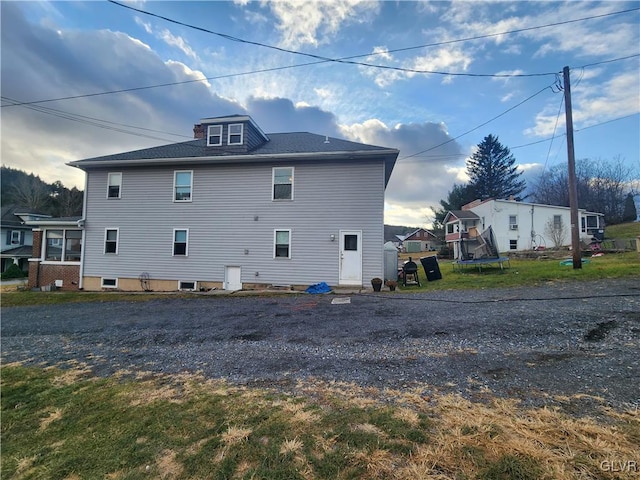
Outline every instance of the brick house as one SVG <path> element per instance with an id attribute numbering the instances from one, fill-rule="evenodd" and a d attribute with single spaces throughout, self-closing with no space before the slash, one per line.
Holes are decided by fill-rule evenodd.
<path id="1" fill-rule="evenodd" d="M 83 222 L 81 217 L 66 217 L 62 218 L 50 218 L 24 222 L 33 228 L 33 250 L 32 256 L 29 260 L 29 288 L 46 288 L 53 286 L 62 290 L 78 290 L 79 284 L 84 235 Z"/>

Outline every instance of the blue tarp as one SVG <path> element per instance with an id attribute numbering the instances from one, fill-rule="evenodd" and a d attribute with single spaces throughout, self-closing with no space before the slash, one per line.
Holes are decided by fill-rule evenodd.
<path id="1" fill-rule="evenodd" d="M 327 293 L 331 292 L 331 288 L 325 282 L 321 282 L 310 286 L 306 289 L 306 293 L 315 294 Z"/>

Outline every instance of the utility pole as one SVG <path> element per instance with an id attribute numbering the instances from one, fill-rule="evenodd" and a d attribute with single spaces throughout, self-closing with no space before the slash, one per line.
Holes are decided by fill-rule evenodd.
<path id="1" fill-rule="evenodd" d="M 570 76 L 569 67 L 565 66 L 563 70 L 565 105 L 566 127 L 568 158 L 568 178 L 571 226 L 571 244 L 573 256 L 573 269 L 581 269 L 582 267 L 579 232 L 579 226 L 577 188 L 577 183 L 575 171 L 575 162 L 572 111 L 570 84 Z"/>

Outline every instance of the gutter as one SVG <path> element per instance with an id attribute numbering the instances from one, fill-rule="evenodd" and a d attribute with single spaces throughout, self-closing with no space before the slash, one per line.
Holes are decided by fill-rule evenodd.
<path id="1" fill-rule="evenodd" d="M 363 159 L 376 159 L 381 156 L 396 159 L 400 151 L 393 149 L 362 151 L 317 152 L 285 153 L 245 155 L 233 155 L 198 157 L 176 157 L 110 160 L 80 160 L 67 163 L 67 165 L 84 170 L 88 167 L 94 167 L 159 165 L 182 164 L 186 163 L 197 164 L 253 163 L 262 163 L 278 161 L 333 159 L 344 159 L 348 160 Z"/>

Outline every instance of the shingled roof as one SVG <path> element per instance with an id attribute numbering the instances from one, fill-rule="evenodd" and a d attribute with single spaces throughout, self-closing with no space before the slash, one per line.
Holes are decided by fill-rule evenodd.
<path id="1" fill-rule="evenodd" d="M 68 165 L 83 169 L 106 167 L 144 165 L 153 165 L 183 163 L 204 164 L 262 162 L 272 162 L 279 159 L 308 160 L 314 161 L 323 160 L 348 160 L 377 158 L 384 160 L 386 173 L 385 186 L 388 181 L 394 166 L 399 150 L 354 142 L 342 139 L 304 132 L 295 133 L 276 133 L 267 135 L 268 141 L 247 152 L 230 151 L 224 148 L 207 146 L 206 139 L 202 138 L 189 141 L 70 162 Z"/>
<path id="2" fill-rule="evenodd" d="M 450 210 L 447 215 L 445 218 L 446 221 L 448 216 L 453 216 L 459 220 L 470 219 L 478 219 L 480 218 L 477 214 L 472 211 L 468 210 Z"/>
<path id="3" fill-rule="evenodd" d="M 82 168 L 86 164 L 102 161 L 106 162 L 113 161 L 153 159 L 164 159 L 201 158 L 235 156 L 248 156 L 294 154 L 351 152 L 397 152 L 397 150 L 365 144 L 304 132 L 282 133 L 268 134 L 269 141 L 247 153 L 228 152 L 219 148 L 207 147 L 205 139 L 197 139 L 189 141 L 116 154 L 97 157 L 71 162 L 70 165 Z"/>

